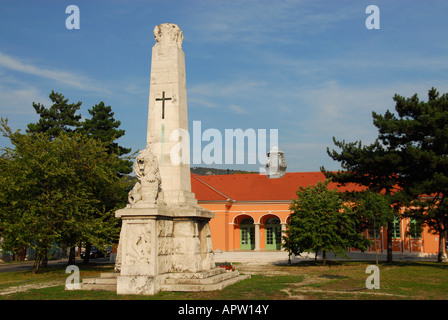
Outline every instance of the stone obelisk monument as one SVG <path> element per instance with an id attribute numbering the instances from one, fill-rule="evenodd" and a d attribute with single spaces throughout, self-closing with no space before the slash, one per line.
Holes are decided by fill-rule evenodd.
<path id="1" fill-rule="evenodd" d="M 179 152 L 189 152 L 189 148 L 175 149 L 178 143 L 179 132 L 188 132 L 185 60 L 181 46 L 183 39 L 183 33 L 177 25 L 168 23 L 155 26 L 154 33 L 156 41 L 152 51 L 152 58 L 148 116 L 147 145 L 135 160 L 134 169 L 138 181 L 129 194 L 129 203 L 126 208 L 116 211 L 116 217 L 122 218 L 122 225 L 115 269 L 121 274 L 117 277 L 117 294 L 142 294 L 151 295 L 161 291 L 193 291 L 216 290 L 242 279 L 237 272 L 227 273 L 221 268 L 215 268 L 209 224 L 209 220 L 214 217 L 214 213 L 199 206 L 193 192 L 191 192 L 190 167 L 188 162 L 172 161 L 173 149 L 178 161 Z"/>
<path id="2" fill-rule="evenodd" d="M 147 138 L 148 143 L 152 146 L 155 154 L 159 160 L 159 166 L 164 187 L 164 192 L 167 202 L 173 204 L 197 203 L 194 195 L 191 191 L 190 171 L 189 162 L 173 165 L 174 160 L 172 154 L 179 142 L 177 138 L 180 132 L 188 132 L 188 124 L 187 103 L 185 57 L 182 49 L 183 33 L 176 24 L 163 24 L 155 27 L 154 33 L 156 42 L 152 50 L 151 74 L 149 100 L 149 110 Z M 188 153 L 184 155 L 189 159 L 189 149 L 179 151 Z M 190 146 L 188 141 L 184 146 Z M 177 158 L 183 155 L 176 154 Z"/>

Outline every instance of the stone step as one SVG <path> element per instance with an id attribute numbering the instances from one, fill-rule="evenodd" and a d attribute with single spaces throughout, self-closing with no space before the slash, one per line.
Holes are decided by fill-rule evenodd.
<path id="1" fill-rule="evenodd" d="M 191 292 L 212 291 L 221 290 L 226 287 L 230 285 L 234 284 L 240 281 L 250 278 L 250 275 L 239 275 L 217 283 L 211 284 L 163 284 L 161 287 L 161 291 L 180 291 Z"/>
<path id="2" fill-rule="evenodd" d="M 117 278 L 103 278 L 99 277 L 101 278 L 86 278 L 81 282 L 88 284 L 116 284 L 117 282 Z"/>
<path id="3" fill-rule="evenodd" d="M 170 277 L 165 280 L 165 284 L 203 284 L 205 285 L 210 284 L 214 284 L 239 276 L 239 272 L 237 271 L 231 271 L 233 272 L 228 272 L 220 273 L 210 276 L 206 278 L 170 278 Z"/>
<path id="4" fill-rule="evenodd" d="M 223 268 L 215 268 L 204 272 L 196 273 L 176 273 L 169 276 L 161 287 L 161 291 L 191 291 L 193 292 L 221 290 L 225 287 L 246 279 L 250 278 L 250 275 L 240 275 L 238 271 L 227 271 Z M 98 278 L 83 278 L 81 286 L 81 290 L 98 290 L 117 291 L 117 278 L 121 273 L 102 273 Z"/>
<path id="5" fill-rule="evenodd" d="M 114 273 L 110 272 L 112 273 L 102 273 L 101 272 L 100 277 L 92 278 L 86 278 L 82 279 L 81 289 L 84 290 L 99 290 L 116 291 L 117 283 L 117 277 L 121 274 L 119 273 Z"/>
<path id="6" fill-rule="evenodd" d="M 115 284 L 88 284 L 83 282 L 81 285 L 81 290 L 101 290 L 112 291 L 116 292 L 117 288 L 117 285 Z"/>
<path id="7" fill-rule="evenodd" d="M 209 270 L 195 273 L 170 273 L 168 277 L 170 279 L 203 279 L 222 274 L 226 273 L 226 270 L 223 268 L 214 268 Z"/>
<path id="8" fill-rule="evenodd" d="M 106 273 L 101 273 L 100 276 L 102 278 L 116 278 L 121 274 L 118 272 L 108 272 Z"/>

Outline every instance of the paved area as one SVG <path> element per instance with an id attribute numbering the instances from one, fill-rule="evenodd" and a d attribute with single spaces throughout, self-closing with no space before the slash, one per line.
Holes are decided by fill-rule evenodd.
<path id="1" fill-rule="evenodd" d="M 257 252 L 253 251 L 216 251 L 214 255 L 215 259 L 215 262 L 234 262 L 256 264 L 288 264 L 288 253 L 283 251 L 261 251 Z M 414 254 L 407 254 L 393 253 L 393 261 L 437 261 L 437 255 L 429 255 L 421 256 Z M 375 261 L 377 256 L 373 253 L 348 253 L 350 259 L 339 258 L 335 258 L 334 254 L 328 252 L 327 257 L 328 260 L 347 260 L 351 261 L 360 260 Z M 300 256 L 291 256 L 291 263 L 297 263 L 301 261 L 311 260 L 315 260 L 315 253 L 305 253 Z M 385 253 L 378 255 L 378 261 L 386 261 L 387 257 Z M 322 259 L 321 253 L 318 256 L 318 260 Z"/>
<path id="2" fill-rule="evenodd" d="M 21 292 L 24 292 L 33 289 L 39 289 L 51 287 L 59 286 L 63 284 L 63 282 L 59 281 L 53 281 L 49 282 L 36 284 L 33 284 L 17 286 L 10 287 L 3 290 L 0 290 L 0 296 L 5 295 Z"/>
<path id="3" fill-rule="evenodd" d="M 220 263 L 226 262 L 252 264 L 263 265 L 283 265 L 288 263 L 288 253 L 283 251 L 221 251 L 217 250 L 214 254 L 215 262 Z M 419 256 L 415 254 L 407 254 L 393 253 L 393 261 L 437 261 L 437 255 L 431 255 Z M 372 253 L 349 253 L 350 259 L 339 258 L 335 258 L 333 253 L 327 253 L 327 260 L 347 260 L 354 261 L 358 260 L 369 261 L 376 261 L 376 256 Z M 28 262 L 14 263 L 9 264 L 5 263 L 0 263 L 0 272 L 21 271 L 30 270 L 32 269 L 33 261 Z M 305 253 L 300 256 L 291 256 L 291 263 L 297 263 L 301 261 L 314 260 L 315 258 L 315 253 Z M 100 258 L 89 260 L 93 263 L 113 263 L 110 258 Z M 68 260 L 48 261 L 49 266 L 62 265 L 66 265 Z M 386 254 L 378 254 L 378 258 L 379 262 L 388 260 Z M 318 256 L 318 260 L 322 259 L 321 253 Z M 77 260 L 76 263 L 82 263 L 82 260 Z"/>
<path id="4" fill-rule="evenodd" d="M 267 251 L 263 252 L 263 251 L 258 252 L 250 251 L 225 251 L 221 252 L 219 251 L 214 253 L 215 262 L 237 262 L 241 263 L 264 264 L 286 264 L 288 261 L 288 253 L 281 251 L 273 252 Z M 296 261 L 301 258 L 292 257 L 292 261 Z"/>
<path id="5" fill-rule="evenodd" d="M 30 261 L 26 261 L 14 262 L 7 263 L 0 261 L 0 273 L 4 272 L 21 271 L 29 271 L 33 269 L 34 260 Z M 58 260 L 48 260 L 48 267 L 61 266 L 67 265 L 68 259 L 62 259 Z M 90 263 L 111 263 L 109 257 L 105 258 L 90 259 Z M 79 264 L 83 263 L 83 259 L 77 258 L 75 264 Z"/>

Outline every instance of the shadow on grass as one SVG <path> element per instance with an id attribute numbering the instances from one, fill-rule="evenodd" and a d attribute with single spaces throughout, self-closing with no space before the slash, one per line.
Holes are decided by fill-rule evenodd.
<path id="1" fill-rule="evenodd" d="M 281 300 L 288 297 L 281 289 L 289 287 L 291 283 L 299 283 L 303 280 L 303 276 L 292 275 L 272 276 L 255 275 L 250 278 L 234 284 L 218 291 L 202 292 L 161 292 L 153 296 L 133 295 L 118 295 L 114 292 L 108 291 L 65 290 L 63 286 L 57 286 L 39 289 L 34 289 L 24 292 L 16 293 L 4 296 L 0 296 L 0 300 Z"/>
<path id="2" fill-rule="evenodd" d="M 304 261 L 294 262 L 290 264 L 284 262 L 278 262 L 272 263 L 276 266 L 284 267 L 299 266 L 307 267 L 314 266 L 324 266 L 330 267 L 333 266 L 339 266 L 344 265 L 346 261 L 331 260 L 327 260 L 325 265 L 325 266 L 323 264 L 324 263 L 320 260 L 316 261 L 312 260 L 306 260 Z"/>
<path id="3" fill-rule="evenodd" d="M 375 261 L 367 260 L 327 260 L 325 266 L 321 260 L 313 261 L 315 260 L 306 260 L 289 264 L 284 262 L 285 261 L 273 263 L 275 266 L 282 267 L 289 267 L 293 266 L 304 267 L 312 267 L 314 266 L 319 267 L 344 266 L 365 265 L 376 265 Z M 448 270 L 448 262 L 416 261 L 395 261 L 391 262 L 383 261 L 379 261 L 378 265 L 381 266 L 409 267 L 416 266 L 436 268 L 444 270 Z"/>

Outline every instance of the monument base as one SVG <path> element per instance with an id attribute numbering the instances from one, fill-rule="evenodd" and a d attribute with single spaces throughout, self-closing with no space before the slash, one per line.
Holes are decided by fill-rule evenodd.
<path id="1" fill-rule="evenodd" d="M 203 272 L 190 274 L 186 273 L 178 274 L 169 274 L 161 287 L 161 291 L 184 291 L 188 292 L 209 291 L 221 290 L 225 287 L 245 279 L 250 278 L 250 275 L 240 275 L 238 271 L 226 271 L 224 268 L 214 268 Z"/>
<path id="2" fill-rule="evenodd" d="M 215 268 L 209 221 L 215 214 L 197 205 L 169 206 L 158 206 L 154 205 L 145 207 L 132 206 L 116 211 L 116 217 L 122 218 L 122 225 L 115 269 L 121 274 L 117 279 L 117 294 L 141 294 L 152 295 L 159 292 L 167 277 L 171 274 L 177 273 L 196 274 Z"/>
<path id="3" fill-rule="evenodd" d="M 160 291 L 160 283 L 158 283 L 157 277 L 153 277 L 140 275 L 133 275 L 123 276 L 121 275 L 117 277 L 117 283 L 116 290 L 117 294 L 124 294 L 147 295 L 154 295 Z"/>
<path id="4" fill-rule="evenodd" d="M 215 268 L 205 272 L 193 273 L 182 273 L 184 274 L 175 273 L 157 277 L 135 276 L 122 276 L 118 273 L 102 273 L 99 278 L 84 278 L 81 288 L 84 290 L 105 290 L 117 292 L 117 294 L 146 295 L 154 295 L 161 291 L 197 292 L 221 290 L 226 287 L 240 281 L 250 278 L 250 275 L 240 275 L 238 271 L 227 271 L 222 268 Z"/>

